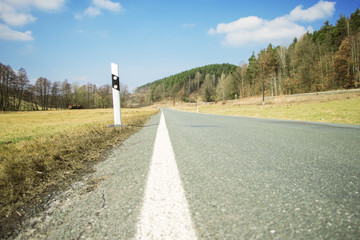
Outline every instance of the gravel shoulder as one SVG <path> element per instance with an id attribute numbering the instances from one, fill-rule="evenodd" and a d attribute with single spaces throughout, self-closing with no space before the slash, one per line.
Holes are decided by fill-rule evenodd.
<path id="1" fill-rule="evenodd" d="M 91 174 L 86 175 L 81 181 L 71 184 L 67 190 L 49 200 L 43 212 L 27 220 L 16 239 L 129 239 L 135 236 L 137 219 L 139 216 L 153 149 L 153 145 L 160 116 L 158 113 L 157 115 L 152 117 L 142 130 L 132 136 L 117 148 L 113 150 L 107 159 L 95 166 L 95 172 Z"/>

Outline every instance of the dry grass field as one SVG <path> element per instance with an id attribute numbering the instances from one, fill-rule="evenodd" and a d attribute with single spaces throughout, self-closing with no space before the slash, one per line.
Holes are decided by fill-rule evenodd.
<path id="1" fill-rule="evenodd" d="M 336 123 L 353 124 L 360 124 L 360 92 L 354 93 L 335 94 L 325 95 L 295 96 L 281 96 L 268 99 L 265 99 L 265 106 L 262 105 L 262 97 L 254 97 L 224 102 L 212 103 L 199 103 L 199 113 L 206 113 L 223 115 L 242 116 L 264 118 L 280 119 L 308 121 Z M 179 110 L 196 112 L 196 104 L 183 104 L 169 104 L 165 105 Z"/>
<path id="2" fill-rule="evenodd" d="M 122 109 L 122 123 L 129 126 L 118 128 L 108 127 L 113 121 L 113 109 L 79 110 L 42 111 L 30 112 L 14 112 L 0 113 L 0 197 L 0 229 L 3 233 L 7 223 L 22 217 L 25 213 L 24 206 L 30 206 L 35 205 L 41 200 L 44 193 L 57 189 L 87 172 L 91 171 L 93 165 L 100 159 L 103 151 L 119 144 L 125 139 L 140 129 L 153 114 L 157 113 L 153 107 L 138 109 Z"/>
<path id="3" fill-rule="evenodd" d="M 19 143 L 25 140 L 27 140 L 52 137 L 62 133 L 67 133 L 73 131 L 85 131 L 89 126 L 100 125 L 108 125 L 113 124 L 113 109 L 99 109 L 91 110 L 85 109 L 83 110 L 66 110 L 19 112 L 0 112 L 0 125 L 3 129 L 0 133 L 0 144 L 2 145 L 8 143 Z M 122 109 L 122 120 L 123 124 L 132 124 L 135 119 L 154 111 L 152 108 L 147 108 L 143 109 Z"/>

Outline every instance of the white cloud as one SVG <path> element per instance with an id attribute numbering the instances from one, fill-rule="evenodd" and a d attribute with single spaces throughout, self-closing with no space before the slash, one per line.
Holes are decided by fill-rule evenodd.
<path id="1" fill-rule="evenodd" d="M 0 1 L 0 18 L 7 24 L 13 26 L 22 26 L 29 23 L 33 22 L 37 19 L 30 14 L 26 12 L 18 12 L 15 7 L 9 4 Z"/>
<path id="2" fill-rule="evenodd" d="M 318 3 L 311 7 L 305 10 L 303 10 L 303 6 L 300 5 L 291 11 L 289 16 L 289 20 L 296 21 L 300 20 L 305 21 L 310 21 L 310 22 L 318 19 L 322 19 L 326 17 L 332 16 L 335 10 L 335 4 L 337 3 L 333 2 L 323 1 L 322 0 L 318 2 Z"/>
<path id="3" fill-rule="evenodd" d="M 261 19 L 255 16 L 248 16 L 250 17 L 241 18 L 238 20 L 227 24 L 223 23 L 219 24 L 218 25 L 216 29 L 211 29 L 209 30 L 209 34 L 223 34 L 235 32 L 248 31 L 257 28 L 259 28 L 262 24 L 264 20 Z"/>
<path id="4" fill-rule="evenodd" d="M 94 17 L 102 14 L 101 10 L 106 10 L 114 12 L 119 12 L 122 8 L 121 4 L 117 2 L 113 2 L 109 0 L 93 0 L 93 5 L 89 6 L 83 13 L 76 13 L 74 14 L 74 18 L 78 20 L 82 20 L 84 16 L 90 17 Z"/>
<path id="5" fill-rule="evenodd" d="M 31 7 L 39 9 L 45 11 L 49 11 L 58 10 L 62 8 L 64 6 L 65 0 L 2 0 L 0 1 L 8 4 L 18 9 L 25 9 Z"/>
<path id="6" fill-rule="evenodd" d="M 21 32 L 16 31 L 12 29 L 8 26 L 0 23 L 0 39 L 10 40 L 15 41 L 29 41 L 33 40 L 33 36 L 32 38 L 31 33 L 32 35 L 31 31 Z"/>
<path id="7" fill-rule="evenodd" d="M 122 7 L 120 3 L 117 2 L 113 2 L 109 0 L 95 0 L 93 1 L 95 6 L 101 9 L 105 9 L 111 11 L 117 12 L 121 10 Z"/>
<path id="8" fill-rule="evenodd" d="M 331 16 L 334 12 L 335 2 L 320 1 L 320 2 L 309 8 L 304 10 L 302 6 L 298 6 L 290 12 L 290 14 L 279 17 L 272 20 L 268 20 L 262 19 L 256 16 L 252 16 L 241 18 L 236 21 L 228 23 L 221 23 L 217 25 L 216 29 L 211 28 L 208 32 L 210 34 L 225 34 L 225 41 L 222 41 L 224 45 L 240 46 L 249 43 L 265 43 L 282 44 L 291 42 L 294 37 L 299 37 L 308 31 L 313 31 L 312 26 L 305 27 L 295 22 L 298 21 L 313 21 Z"/>
<path id="9" fill-rule="evenodd" d="M 73 15 L 76 20 L 82 20 L 83 17 L 83 13 L 74 13 Z"/>
<path id="10" fill-rule="evenodd" d="M 100 10 L 94 7 L 91 6 L 87 8 L 84 12 L 84 16 L 94 17 L 101 14 Z"/>
<path id="11" fill-rule="evenodd" d="M 33 37 L 31 35 L 31 31 L 20 32 L 13 29 L 10 27 L 19 27 L 36 21 L 36 18 L 30 13 L 32 9 L 37 9 L 43 11 L 55 11 L 60 9 L 63 7 L 65 0 L 7 0 L 0 0 L 0 19 L 6 24 L 0 23 L 1 32 L 0 33 L 0 39 L 13 40 L 22 41 L 26 41 L 33 40 Z"/>

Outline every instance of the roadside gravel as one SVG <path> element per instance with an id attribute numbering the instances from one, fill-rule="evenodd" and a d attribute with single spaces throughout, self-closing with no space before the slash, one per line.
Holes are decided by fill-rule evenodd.
<path id="1" fill-rule="evenodd" d="M 136 230 L 136 223 L 141 209 L 144 191 L 152 154 L 153 146 L 160 115 L 158 114 L 152 118 L 142 130 L 132 136 L 122 144 L 119 148 L 115 149 L 107 159 L 96 166 L 96 172 L 85 176 L 83 180 L 75 183 L 70 186 L 68 190 L 50 200 L 46 207 L 44 212 L 28 220 L 19 234 L 16 239 L 126 239 L 130 239 L 134 237 Z"/>

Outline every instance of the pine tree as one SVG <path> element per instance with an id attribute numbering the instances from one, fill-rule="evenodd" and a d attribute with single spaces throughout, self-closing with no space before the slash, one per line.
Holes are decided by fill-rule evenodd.
<path id="1" fill-rule="evenodd" d="M 258 62 L 255 56 L 254 51 L 249 59 L 249 62 L 246 73 L 246 77 L 247 83 L 249 86 L 249 95 L 251 96 L 256 94 L 255 88 L 255 84 L 256 78 L 258 71 Z"/>

